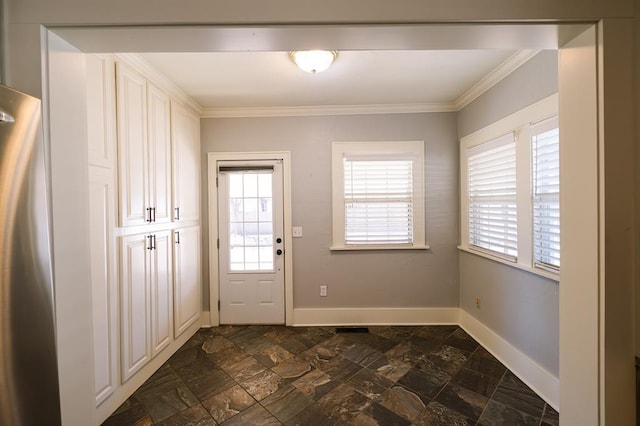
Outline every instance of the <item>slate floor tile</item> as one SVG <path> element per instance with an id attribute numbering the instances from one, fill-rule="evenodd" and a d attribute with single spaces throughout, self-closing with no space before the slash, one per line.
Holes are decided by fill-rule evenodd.
<path id="1" fill-rule="evenodd" d="M 292 383 L 293 385 L 310 398 L 317 400 L 321 398 L 340 384 L 338 381 L 334 380 L 326 373 L 320 370 L 316 369 L 304 375 Z"/>
<path id="2" fill-rule="evenodd" d="M 231 387 L 236 383 L 227 374 L 220 370 L 215 370 L 208 374 L 200 377 L 188 383 L 188 386 L 197 398 L 202 401 L 219 392 Z"/>
<path id="3" fill-rule="evenodd" d="M 545 407 L 544 413 L 541 422 L 542 426 L 559 426 L 559 414 L 557 411 L 547 404 Z"/>
<path id="4" fill-rule="evenodd" d="M 396 382 L 400 379 L 411 369 L 411 365 L 394 358 L 390 358 L 384 355 L 367 367 L 367 368 L 372 370 L 390 380 Z"/>
<path id="5" fill-rule="evenodd" d="M 320 408 L 335 422 L 349 422 L 363 410 L 369 406 L 372 402 L 349 385 L 342 384 L 327 394 L 318 401 Z"/>
<path id="6" fill-rule="evenodd" d="M 427 405 L 426 410 L 412 423 L 416 426 L 471 426 L 475 424 L 472 420 L 461 414 L 437 402 L 432 402 Z"/>
<path id="7" fill-rule="evenodd" d="M 465 364 L 465 368 L 471 369 L 480 373 L 486 375 L 499 379 L 501 379 L 507 369 L 504 365 L 485 349 L 481 347 L 478 347 Z"/>
<path id="8" fill-rule="evenodd" d="M 462 329 L 458 328 L 457 330 L 444 340 L 444 344 L 457 348 L 469 353 L 475 351 L 479 345 L 477 341 L 476 341 Z"/>
<path id="9" fill-rule="evenodd" d="M 156 424 L 160 426 L 215 426 L 216 423 L 203 406 L 199 404 L 197 404 L 172 416 L 167 419 Z"/>
<path id="10" fill-rule="evenodd" d="M 451 381 L 470 390 L 471 390 L 484 396 L 490 398 L 497 387 L 499 382 L 499 380 L 490 376 L 486 376 L 470 369 L 462 368 Z"/>
<path id="11" fill-rule="evenodd" d="M 234 364 L 225 367 L 224 371 L 237 382 L 241 382 L 250 378 L 266 370 L 266 367 L 259 363 L 254 357 L 248 357 Z"/>
<path id="12" fill-rule="evenodd" d="M 256 401 L 243 389 L 238 384 L 209 398 L 201 402 L 203 406 L 217 422 L 221 423 L 234 416 L 256 403 Z"/>
<path id="13" fill-rule="evenodd" d="M 431 375 L 423 371 L 412 368 L 398 381 L 398 383 L 408 388 L 422 397 L 430 400 L 436 396 L 445 385 L 447 381 L 437 377 L 438 376 Z"/>
<path id="14" fill-rule="evenodd" d="M 365 368 L 363 368 L 347 380 L 346 383 L 350 385 L 364 395 L 373 400 L 380 400 L 385 391 L 394 384 L 394 382 L 377 373 Z"/>
<path id="15" fill-rule="evenodd" d="M 507 371 L 500 382 L 492 398 L 494 400 L 502 404 L 537 418 L 541 417 L 546 404 L 542 399 L 511 372 Z"/>
<path id="16" fill-rule="evenodd" d="M 277 391 L 285 385 L 287 381 L 278 375 L 268 370 L 266 370 L 240 383 L 241 386 L 254 398 L 259 401 Z"/>
<path id="17" fill-rule="evenodd" d="M 102 425 L 105 426 L 119 426 L 126 425 L 145 426 L 149 426 L 153 424 L 152 419 L 142 405 L 138 405 L 129 409 L 117 412 L 107 419 Z"/>
<path id="18" fill-rule="evenodd" d="M 152 419 L 154 424 L 168 418 L 196 404 L 199 402 L 195 395 L 183 384 L 178 387 L 165 392 L 161 394 L 141 399 L 142 403 Z"/>
<path id="19" fill-rule="evenodd" d="M 486 426 L 536 426 L 540 423 L 540 419 L 529 415 L 501 404 L 495 401 L 490 401 L 479 420 L 477 425 Z"/>
<path id="20" fill-rule="evenodd" d="M 302 425 L 306 426 L 401 425 L 461 426 L 474 425 L 521 425 L 558 426 L 559 415 L 492 355 L 458 326 L 370 327 L 369 332 L 341 333 L 330 327 L 225 326 L 199 330 L 126 401 L 103 424 L 108 426 L 147 425 L 182 426 L 241 425 Z"/>
<path id="21" fill-rule="evenodd" d="M 381 404 L 388 409 L 404 418 L 410 422 L 416 419 L 425 409 L 425 403 L 417 394 L 401 386 L 396 385 L 387 390 L 383 396 Z"/>
<path id="22" fill-rule="evenodd" d="M 435 401 L 474 420 L 478 419 L 482 413 L 489 399 L 472 391 L 455 384 L 449 384 L 436 396 Z"/>
<path id="23" fill-rule="evenodd" d="M 259 404 L 254 404 L 254 405 L 223 423 L 224 426 L 249 426 L 247 425 L 256 426 L 279 426 L 282 424 L 263 407 Z"/>
<path id="24" fill-rule="evenodd" d="M 290 426 L 333 426 L 334 422 L 317 404 L 313 404 L 285 423 L 285 425 Z"/>
<path id="25" fill-rule="evenodd" d="M 291 419 L 301 412 L 306 408 L 314 403 L 314 401 L 294 386 L 292 385 L 288 385 L 261 401 L 261 405 L 265 407 L 270 413 L 280 421 L 284 423 Z"/>

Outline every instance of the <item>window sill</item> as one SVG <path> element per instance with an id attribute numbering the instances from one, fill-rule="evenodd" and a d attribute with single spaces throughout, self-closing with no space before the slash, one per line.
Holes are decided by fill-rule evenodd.
<path id="1" fill-rule="evenodd" d="M 329 251 L 368 251 L 375 250 L 379 251 L 384 250 L 430 250 L 430 245 L 417 245 L 395 246 L 373 245 L 371 246 L 331 246 Z"/>
<path id="2" fill-rule="evenodd" d="M 551 272 L 541 269 L 513 262 L 482 252 L 474 250 L 464 246 L 458 246 L 458 250 L 471 254 L 503 264 L 509 266 L 513 268 L 522 270 L 554 281 L 559 283 L 560 276 L 556 273 Z"/>

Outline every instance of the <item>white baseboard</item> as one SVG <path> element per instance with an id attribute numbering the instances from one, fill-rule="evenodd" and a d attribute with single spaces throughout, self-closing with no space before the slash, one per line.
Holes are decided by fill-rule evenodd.
<path id="1" fill-rule="evenodd" d="M 211 321 L 211 315 L 210 311 L 203 311 L 201 314 L 201 328 L 208 328 L 212 326 Z"/>
<path id="2" fill-rule="evenodd" d="M 327 309 L 319 308 L 301 308 L 293 310 L 293 326 L 357 326 L 390 325 L 416 325 L 439 324 L 458 324 L 459 308 L 331 308 Z"/>
<path id="3" fill-rule="evenodd" d="M 498 359 L 551 406 L 559 412 L 559 396 L 560 386 L 559 379 L 552 374 L 496 333 L 464 310 L 459 309 L 459 325 L 470 335 L 475 338 L 478 342 Z"/>

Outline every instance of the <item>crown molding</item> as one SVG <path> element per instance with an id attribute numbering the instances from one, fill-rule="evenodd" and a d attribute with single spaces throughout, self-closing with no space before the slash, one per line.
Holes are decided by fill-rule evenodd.
<path id="1" fill-rule="evenodd" d="M 353 105 L 302 106 L 296 107 L 277 107 L 255 108 L 206 108 L 202 110 L 201 118 L 239 118 L 272 117 L 315 116 L 342 115 L 392 114 L 442 112 L 453 112 L 458 111 L 453 103 L 423 103 L 425 104 Z"/>
<path id="2" fill-rule="evenodd" d="M 457 112 L 469 104 L 494 86 L 521 66 L 538 54 L 542 50 L 520 50 L 511 56 L 457 99 L 454 103 Z"/>
<path id="3" fill-rule="evenodd" d="M 163 74 L 152 66 L 138 54 L 126 53 L 118 53 L 114 55 L 116 60 L 126 63 L 138 71 L 147 79 L 167 93 L 172 100 L 179 102 L 199 115 L 202 114 L 202 107 L 190 97 L 178 86 Z"/>

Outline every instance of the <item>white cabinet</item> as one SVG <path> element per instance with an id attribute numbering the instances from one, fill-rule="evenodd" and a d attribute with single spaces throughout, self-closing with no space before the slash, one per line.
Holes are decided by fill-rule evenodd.
<path id="1" fill-rule="evenodd" d="M 152 234 L 153 244 L 152 250 L 148 251 L 152 265 L 150 269 L 151 277 L 151 324 L 152 358 L 168 345 L 173 339 L 173 295 L 172 256 L 171 231 L 163 231 Z"/>
<path id="2" fill-rule="evenodd" d="M 170 101 L 166 94 L 152 84 L 147 83 L 147 101 L 148 113 L 147 117 L 149 145 L 148 153 L 149 177 L 149 205 L 152 210 L 152 223 L 167 223 L 171 221 L 171 146 Z"/>
<path id="3" fill-rule="evenodd" d="M 170 231 L 161 231 L 153 233 L 138 234 L 121 237 L 120 251 L 121 315 L 121 339 L 122 381 L 125 382 L 161 350 L 173 340 L 172 326 L 172 273 Z"/>
<path id="4" fill-rule="evenodd" d="M 111 169 L 115 168 L 115 80 L 114 59 L 108 56 L 87 55 L 86 61 L 87 73 L 87 124 L 88 160 L 90 165 Z"/>
<path id="5" fill-rule="evenodd" d="M 117 295 L 117 279 L 115 267 L 115 250 L 113 237 L 114 199 L 113 177 L 109 170 L 91 170 L 89 177 L 90 248 L 92 296 L 95 390 L 96 404 L 100 403 L 110 395 L 118 385 L 117 366 L 117 340 L 118 336 L 117 325 L 118 306 Z"/>
<path id="6" fill-rule="evenodd" d="M 200 157 L 199 118 L 195 113 L 176 102 L 171 102 L 172 137 L 173 173 L 173 220 L 182 222 L 199 220 L 200 212 L 200 198 L 199 193 L 200 183 Z"/>
<path id="7" fill-rule="evenodd" d="M 200 229 L 198 225 L 174 230 L 173 242 L 174 246 L 174 296 L 175 302 L 174 306 L 175 332 L 176 337 L 182 333 L 200 318 L 201 306 L 201 266 L 200 262 L 201 250 Z"/>
<path id="8" fill-rule="evenodd" d="M 119 226 L 129 226 L 170 222 L 171 160 L 170 129 L 170 102 L 167 96 L 138 73 L 122 63 L 116 63 L 118 162 L 120 215 Z"/>
<path id="9" fill-rule="evenodd" d="M 118 371 L 118 338 L 118 285 L 116 261 L 116 250 L 114 232 L 117 210 L 115 198 L 115 74 L 113 58 L 105 55 L 87 55 L 86 61 L 87 85 L 87 116 L 89 224 L 91 284 L 92 288 L 92 321 L 94 356 L 94 379 L 96 404 L 102 404 L 119 386 Z"/>

